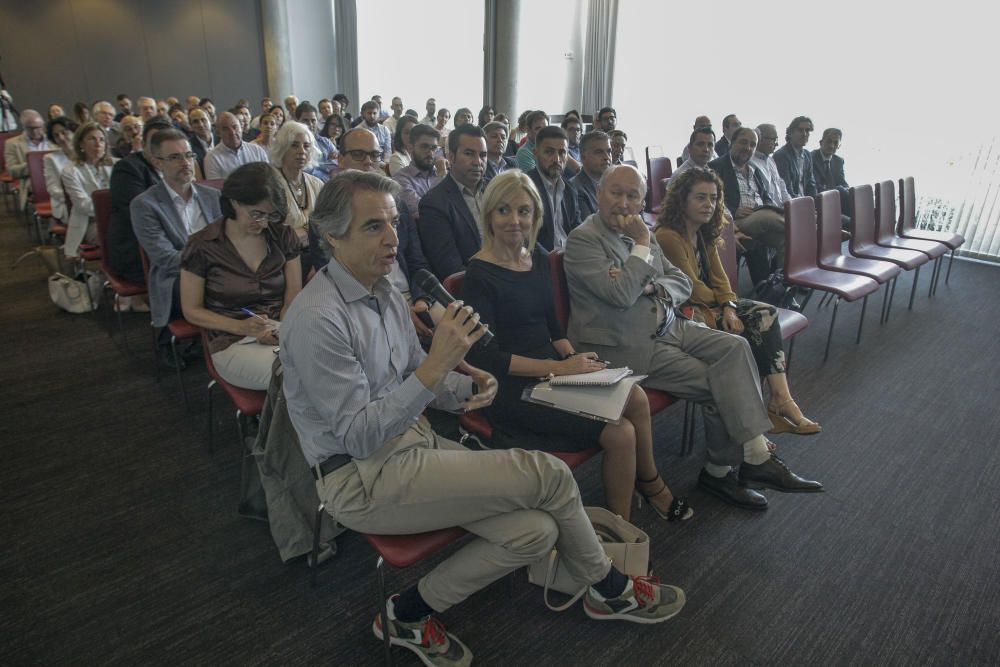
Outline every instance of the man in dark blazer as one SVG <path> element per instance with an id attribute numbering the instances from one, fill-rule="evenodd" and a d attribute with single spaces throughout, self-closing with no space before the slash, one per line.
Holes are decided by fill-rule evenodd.
<path id="1" fill-rule="evenodd" d="M 163 180 L 135 198 L 130 206 L 132 228 L 149 261 L 148 289 L 153 326 L 161 329 L 158 338 L 161 359 L 170 359 L 168 348 L 170 334 L 163 333 L 168 322 L 181 316 L 179 293 L 179 277 L 181 256 L 189 236 L 220 217 L 221 211 L 218 190 L 195 183 L 194 154 L 186 135 L 175 129 L 156 132 L 150 143 L 150 152 L 147 156 L 163 175 Z"/>
<path id="2" fill-rule="evenodd" d="M 423 250 L 431 271 L 441 280 L 456 272 L 464 271 L 469 258 L 481 248 L 480 208 L 487 158 L 486 140 L 482 129 L 475 125 L 468 124 L 452 130 L 448 137 L 450 172 L 420 200 L 417 227 Z"/>
<path id="3" fill-rule="evenodd" d="M 720 158 L 725 156 L 730 149 L 730 142 L 734 132 L 742 126 L 741 122 L 735 114 L 731 114 L 724 117 L 722 122 L 723 136 L 715 143 L 715 152 Z"/>
<path id="4" fill-rule="evenodd" d="M 565 248 L 566 239 L 570 231 L 580 224 L 576 189 L 564 175 L 564 171 L 568 156 L 568 138 L 564 129 L 558 126 L 548 126 L 537 132 L 534 150 L 536 162 L 536 167 L 526 173 L 534 183 L 543 202 L 543 222 L 536 241 L 547 251 Z"/>
<path id="5" fill-rule="evenodd" d="M 604 132 L 600 130 L 595 130 L 583 136 L 580 143 L 581 161 L 582 167 L 579 173 L 570 181 L 577 191 L 577 202 L 581 223 L 597 211 L 596 189 L 601 177 L 611 165 L 611 154 L 610 137 Z"/>
<path id="6" fill-rule="evenodd" d="M 139 245 L 131 221 L 130 205 L 133 199 L 161 181 L 158 171 L 149 158 L 152 138 L 159 132 L 174 129 L 169 120 L 155 117 L 145 123 L 143 130 L 143 151 L 133 152 L 115 164 L 110 179 L 111 213 L 107 241 L 107 260 L 116 274 L 131 282 L 144 283 L 145 281 L 139 254 Z"/>
<path id="7" fill-rule="evenodd" d="M 732 136 L 730 149 L 728 153 L 712 161 L 707 165 L 723 180 L 726 207 L 731 215 L 738 230 L 752 239 L 754 243 L 744 243 L 749 271 L 754 285 L 770 275 L 770 264 L 767 257 L 767 248 L 774 249 L 776 266 L 782 267 L 784 258 L 784 219 L 769 195 L 763 176 L 750 160 L 756 150 L 757 136 L 753 129 L 740 127 Z"/>
<path id="8" fill-rule="evenodd" d="M 842 218 L 846 218 L 844 229 L 848 229 L 850 222 L 849 214 L 850 204 L 849 185 L 846 180 L 844 165 L 844 159 L 836 154 L 842 139 L 842 130 L 835 128 L 829 128 L 823 131 L 819 150 L 811 151 L 812 167 L 817 193 L 835 189 L 841 193 Z"/>
<path id="9" fill-rule="evenodd" d="M 486 138 L 488 156 L 485 177 L 487 182 L 500 173 L 509 169 L 517 168 L 517 163 L 515 158 L 504 154 L 508 139 L 507 126 L 503 123 L 494 121 L 487 124 L 482 128 Z"/>
<path id="10" fill-rule="evenodd" d="M 810 154 L 805 148 L 808 143 L 810 134 L 813 130 L 813 123 L 808 117 L 799 116 L 792 121 L 786 130 L 786 144 L 776 151 L 773 156 L 780 175 L 785 182 L 788 192 L 792 197 L 815 196 L 817 192 Z"/>

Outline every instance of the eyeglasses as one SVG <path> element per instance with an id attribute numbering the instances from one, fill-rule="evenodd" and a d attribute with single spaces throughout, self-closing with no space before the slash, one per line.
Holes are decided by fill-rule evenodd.
<path id="1" fill-rule="evenodd" d="M 261 222 L 266 220 L 267 222 L 272 224 L 280 222 L 284 219 L 284 215 L 278 211 L 270 212 L 261 211 L 256 209 L 251 209 L 247 212 L 255 222 Z"/>
<path id="2" fill-rule="evenodd" d="M 383 151 L 378 150 L 374 151 L 366 151 L 359 149 L 355 149 L 346 151 L 344 152 L 354 160 L 359 162 L 364 160 L 366 157 L 371 159 L 372 161 L 377 162 L 381 160 L 384 154 Z"/>
<path id="3" fill-rule="evenodd" d="M 196 154 L 190 151 L 183 153 L 176 153 L 165 156 L 160 156 L 160 159 L 167 162 L 174 163 L 181 161 L 189 162 L 195 160 Z"/>

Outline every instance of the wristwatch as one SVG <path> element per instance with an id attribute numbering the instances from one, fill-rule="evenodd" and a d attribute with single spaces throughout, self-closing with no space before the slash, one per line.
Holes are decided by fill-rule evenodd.
<path id="1" fill-rule="evenodd" d="M 739 309 L 738 308 L 738 305 L 736 301 L 730 300 L 725 302 L 721 305 L 724 307 L 729 307 L 735 310 Z"/>

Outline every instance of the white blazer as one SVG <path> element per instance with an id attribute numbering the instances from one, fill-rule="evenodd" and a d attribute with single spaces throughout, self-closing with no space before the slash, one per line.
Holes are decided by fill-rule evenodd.
<path id="1" fill-rule="evenodd" d="M 95 190 L 109 188 L 112 165 L 104 165 L 94 168 L 87 165 L 73 163 L 62 172 L 62 180 L 65 197 L 72 207 L 67 225 L 67 232 L 64 250 L 65 256 L 77 256 L 80 244 L 87 235 L 89 224 L 95 214 L 91 195 Z"/>
<path id="2" fill-rule="evenodd" d="M 52 217 L 62 222 L 66 221 L 68 213 L 61 175 L 64 170 L 72 164 L 70 159 L 61 149 L 46 155 L 44 159 L 44 178 L 49 195 L 52 211 Z"/>

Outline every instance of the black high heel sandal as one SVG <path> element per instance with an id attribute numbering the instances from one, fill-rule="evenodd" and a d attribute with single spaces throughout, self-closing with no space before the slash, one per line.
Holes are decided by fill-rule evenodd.
<path id="1" fill-rule="evenodd" d="M 667 486 L 659 474 L 653 480 L 642 480 L 637 477 L 635 490 L 637 502 L 637 508 L 641 509 L 643 499 L 645 499 L 659 517 L 671 521 L 685 521 L 691 518 L 694 513 L 693 508 L 688 503 L 686 499 L 675 497 L 666 513 L 662 512 L 656 505 L 649 501 L 667 491 Z M 656 482 L 660 480 L 661 486 L 656 493 L 648 494 L 639 488 L 639 485 L 648 485 Z"/>

